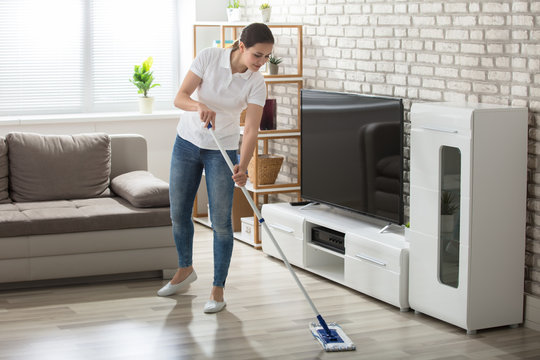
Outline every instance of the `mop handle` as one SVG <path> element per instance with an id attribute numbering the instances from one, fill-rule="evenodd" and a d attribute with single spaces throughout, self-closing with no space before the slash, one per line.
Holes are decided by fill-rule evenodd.
<path id="1" fill-rule="evenodd" d="M 240 186 L 240 190 L 241 189 L 254 212 L 268 235 L 272 241 L 274 245 L 278 251 L 283 261 L 288 269 L 310 305 L 319 320 L 323 319 L 322 318 L 310 297 L 294 271 L 278 243 L 277 242 L 254 202 L 250 195 L 245 186 Z M 211 130 L 211 125 L 209 122 L 208 128 L 221 153 L 223 157 L 227 163 L 232 173 L 234 174 L 234 165 L 218 140 L 213 130 Z"/>

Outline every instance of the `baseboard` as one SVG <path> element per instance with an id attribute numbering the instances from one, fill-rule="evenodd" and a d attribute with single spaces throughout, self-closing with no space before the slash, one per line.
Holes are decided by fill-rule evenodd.
<path id="1" fill-rule="evenodd" d="M 540 332 L 540 297 L 529 294 L 525 294 L 525 306 L 524 323 L 524 327 L 526 327 Z"/>
<path id="2" fill-rule="evenodd" d="M 105 282 L 146 279 L 157 278 L 162 278 L 162 270 L 157 270 L 155 271 L 147 271 L 127 273 L 103 275 L 88 276 L 69 278 L 55 279 L 39 280 L 18 282 L 4 283 L 0 284 L 0 291 L 7 290 L 27 289 L 36 288 L 40 288 L 58 286 L 81 285 Z"/>

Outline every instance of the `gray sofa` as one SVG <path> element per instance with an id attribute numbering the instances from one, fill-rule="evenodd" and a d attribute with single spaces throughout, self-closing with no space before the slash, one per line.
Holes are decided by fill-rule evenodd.
<path id="1" fill-rule="evenodd" d="M 0 139 L 0 282 L 4 285 L 29 281 L 145 272 L 177 268 L 176 252 L 172 238 L 168 196 L 168 184 L 147 172 L 147 141 L 140 135 L 81 134 L 71 136 L 63 135 L 57 136 L 26 133 L 10 133 Z"/>

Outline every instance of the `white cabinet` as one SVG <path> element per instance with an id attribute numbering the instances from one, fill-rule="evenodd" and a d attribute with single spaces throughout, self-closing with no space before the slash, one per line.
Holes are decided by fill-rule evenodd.
<path id="1" fill-rule="evenodd" d="M 441 103 L 413 104 L 411 111 L 410 216 L 409 302 L 412 308 L 465 329 L 470 332 L 485 328 L 522 323 L 525 238 L 527 151 L 527 109 L 480 104 L 467 106 Z"/>
<path id="2" fill-rule="evenodd" d="M 293 265 L 300 267 L 304 267 L 304 251 L 303 238 L 304 218 L 297 213 L 281 211 L 280 207 L 263 205 L 261 213 L 278 244 L 287 257 L 288 261 Z M 279 259 L 280 257 L 278 250 L 265 232 L 261 228 L 262 232 L 262 239 L 268 239 L 264 244 L 263 251 L 267 254 Z"/>
<path id="3" fill-rule="evenodd" d="M 404 239 L 402 229 L 395 227 L 388 231 L 380 232 L 386 223 L 321 205 L 312 206 L 304 209 L 292 206 L 287 203 L 263 204 L 262 215 L 290 263 L 304 269 L 398 307 L 403 311 L 408 310 L 408 244 Z M 312 241 L 312 229 L 321 227 L 342 234 L 344 238 L 345 253 L 326 248 Z M 281 260 L 277 250 L 264 230 L 262 236 L 262 246 L 265 253 Z"/>

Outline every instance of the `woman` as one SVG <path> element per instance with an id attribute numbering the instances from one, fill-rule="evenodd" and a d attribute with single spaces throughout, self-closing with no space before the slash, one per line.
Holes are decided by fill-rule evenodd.
<path id="1" fill-rule="evenodd" d="M 168 297 L 197 279 L 192 263 L 192 250 L 194 229 L 191 217 L 193 204 L 204 167 L 214 239 L 214 279 L 209 301 L 205 304 L 204 313 L 220 312 L 226 305 L 224 298 L 224 288 L 233 248 L 233 234 L 231 218 L 234 183 L 242 187 L 247 181 L 246 170 L 257 142 L 257 136 L 266 97 L 266 88 L 263 75 L 257 71 L 267 62 L 273 48 L 274 39 L 270 29 L 262 23 L 254 23 L 243 29 L 239 40 L 230 48 L 209 48 L 201 51 L 194 61 L 181 86 L 174 101 L 175 106 L 184 110 L 177 128 L 177 135 L 172 155 L 170 181 L 170 197 L 173 234 L 179 257 L 179 268 L 171 281 L 158 291 L 158 295 Z M 235 166 L 233 176 L 209 131 L 214 131 Z M 239 121 L 241 111 L 247 107 L 239 164 L 237 158 L 237 152 L 240 135 Z M 212 124 L 212 130 L 207 129 L 208 124 Z M 191 96 L 197 90 L 196 97 Z"/>

